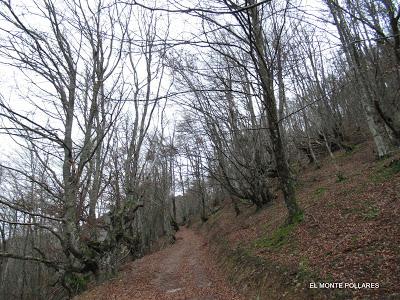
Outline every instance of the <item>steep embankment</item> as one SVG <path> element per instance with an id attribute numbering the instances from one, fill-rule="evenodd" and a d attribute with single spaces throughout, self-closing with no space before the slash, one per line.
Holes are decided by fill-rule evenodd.
<path id="1" fill-rule="evenodd" d="M 229 204 L 210 217 L 208 222 L 199 227 L 208 238 L 222 267 L 231 279 L 247 298 L 262 299 L 321 299 L 328 298 L 349 299 L 394 299 L 400 296 L 400 198 L 400 166 L 399 155 L 380 161 L 375 160 L 370 145 L 362 143 L 351 153 L 335 153 L 335 164 L 329 157 L 324 160 L 320 169 L 310 167 L 299 171 L 297 189 L 298 199 L 304 210 L 304 220 L 293 226 L 283 226 L 286 214 L 281 195 L 270 207 L 258 212 L 242 204 L 242 213 L 236 218 L 233 208 Z M 309 289 L 309 282 L 332 282 L 379 283 L 379 289 Z"/>
<path id="2" fill-rule="evenodd" d="M 238 295 L 227 283 L 225 279 L 215 266 L 216 262 L 209 254 L 207 245 L 203 238 L 189 229 L 182 228 L 177 234 L 177 239 L 176 243 L 162 250 L 125 265 L 118 277 L 92 289 L 75 298 L 76 300 L 95 299 L 116 299 L 121 300 L 125 299 L 146 300 L 155 299 L 159 300 L 178 299 L 187 299 L 210 300 L 216 299 L 225 300 L 238 300 L 245 299 Z"/>

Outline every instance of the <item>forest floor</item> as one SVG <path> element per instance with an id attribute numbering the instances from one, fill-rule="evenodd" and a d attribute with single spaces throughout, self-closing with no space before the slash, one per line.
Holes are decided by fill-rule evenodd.
<path id="1" fill-rule="evenodd" d="M 118 277 L 78 296 L 76 300 L 95 299 L 246 299 L 400 299 L 400 152 L 384 160 L 376 160 L 371 143 L 362 143 L 349 153 L 342 151 L 334 153 L 335 158 L 326 157 L 322 159 L 320 168 L 310 165 L 297 168 L 296 194 L 304 213 L 303 221 L 290 226 L 284 225 L 287 213 L 280 191 L 272 204 L 261 210 L 257 210 L 244 201 L 240 203 L 241 213 L 237 217 L 229 198 L 221 204 L 204 224 L 199 220 L 192 224 L 191 229 L 184 227 L 178 232 L 176 243 L 162 250 L 125 265 Z M 310 283 L 379 283 L 379 289 L 309 289 Z"/>
<path id="2" fill-rule="evenodd" d="M 216 256 L 223 261 L 220 265 L 236 284 L 237 288 L 250 299 L 400 299 L 400 152 L 385 159 L 377 160 L 373 152 L 373 144 L 366 142 L 356 146 L 352 152 L 339 151 L 334 153 L 334 160 L 328 156 L 322 159 L 320 168 L 310 165 L 297 169 L 296 193 L 298 201 L 304 212 L 303 220 L 297 224 L 286 227 L 285 222 L 287 214 L 282 195 L 277 191 L 278 197 L 271 205 L 259 211 L 241 202 L 241 214 L 237 217 L 231 203 L 227 202 L 222 204 L 223 208 L 210 216 L 208 222 L 198 226 L 216 252 Z M 310 289 L 310 283 L 379 283 L 379 289 Z"/>
<path id="3" fill-rule="evenodd" d="M 125 265 L 117 277 L 94 288 L 74 298 L 76 300 L 92 299 L 117 300 L 129 299 L 146 300 L 154 299 L 161 300 L 177 299 L 206 300 L 238 300 L 243 299 L 227 282 L 222 274 L 217 270 L 214 258 L 210 256 L 207 244 L 203 238 L 190 229 L 182 227 L 176 235 L 176 242 L 171 246 Z"/>

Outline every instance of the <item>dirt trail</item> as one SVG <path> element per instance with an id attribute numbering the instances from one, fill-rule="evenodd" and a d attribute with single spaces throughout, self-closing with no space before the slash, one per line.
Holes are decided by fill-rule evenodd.
<path id="1" fill-rule="evenodd" d="M 162 300 L 167 299 L 208 300 L 217 299 L 224 300 L 245 299 L 232 289 L 215 266 L 215 262 L 208 251 L 207 245 L 203 239 L 192 231 L 186 228 L 181 228 L 177 234 L 177 239 L 176 243 L 163 250 L 144 257 L 131 263 L 126 265 L 119 277 L 94 288 L 75 298 L 76 300 L 93 299 L 138 299 L 142 300 L 153 299 Z"/>

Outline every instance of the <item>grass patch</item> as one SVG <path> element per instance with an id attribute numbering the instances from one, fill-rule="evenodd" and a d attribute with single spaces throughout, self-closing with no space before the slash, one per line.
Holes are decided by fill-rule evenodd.
<path id="1" fill-rule="evenodd" d="M 400 160 L 398 159 L 393 161 L 388 165 L 384 165 L 382 166 L 376 171 L 372 174 L 372 181 L 376 183 L 381 183 L 388 180 L 398 173 L 400 172 Z"/>
<path id="2" fill-rule="evenodd" d="M 343 158 L 348 157 L 352 155 L 357 152 L 360 148 L 360 145 L 346 145 L 346 150 L 341 153 L 340 153 L 336 156 L 339 158 Z"/>
<path id="3" fill-rule="evenodd" d="M 352 243 L 353 242 L 354 243 L 358 241 L 358 236 L 356 235 L 352 235 L 350 239 Z"/>
<path id="4" fill-rule="evenodd" d="M 351 144 L 346 144 L 345 147 L 346 145 L 346 150 L 345 152 L 349 154 L 357 152 L 360 148 L 360 144 L 353 145 Z"/>
<path id="5" fill-rule="evenodd" d="M 327 188 L 325 187 L 319 187 L 321 188 L 317 188 L 314 192 L 314 194 L 316 197 L 320 197 L 324 195 L 327 190 Z"/>
<path id="6" fill-rule="evenodd" d="M 295 218 L 293 223 L 289 224 L 285 224 L 281 226 L 272 233 L 271 236 L 258 239 L 254 242 L 254 247 L 259 248 L 263 248 L 278 249 L 282 247 L 284 245 L 288 243 L 289 239 L 290 236 L 292 232 L 296 227 L 303 219 L 304 217 L 302 213 L 295 217 Z"/>
<path id="7" fill-rule="evenodd" d="M 305 186 L 304 181 L 303 183 L 300 179 L 296 179 L 294 182 L 294 187 L 297 189 L 299 189 Z"/>
<path id="8" fill-rule="evenodd" d="M 77 294 L 85 290 L 86 290 L 87 286 L 89 282 L 89 275 L 85 274 L 86 275 L 72 273 L 70 274 L 68 274 L 65 278 L 65 282 L 66 284 L 73 292 Z"/>
<path id="9" fill-rule="evenodd" d="M 207 222 L 208 227 L 211 228 L 220 218 L 223 214 L 223 209 L 220 209 L 210 215 Z"/>
<path id="10" fill-rule="evenodd" d="M 362 215 L 363 210 L 362 208 L 356 207 L 342 207 L 341 210 L 343 216 L 356 215 L 361 213 Z"/>
<path id="11" fill-rule="evenodd" d="M 339 183 L 347 180 L 347 178 L 342 172 L 338 172 L 336 175 L 336 182 Z"/>
<path id="12" fill-rule="evenodd" d="M 296 279 L 302 282 L 304 282 L 309 281 L 313 279 L 317 279 L 319 276 L 313 271 L 311 269 L 307 260 L 308 259 L 301 259 L 298 266 L 298 270 L 296 275 Z"/>
<path id="13" fill-rule="evenodd" d="M 374 207 L 369 207 L 366 212 L 362 213 L 364 220 L 372 220 L 376 219 L 379 215 L 380 214 L 380 210 L 378 208 Z"/>

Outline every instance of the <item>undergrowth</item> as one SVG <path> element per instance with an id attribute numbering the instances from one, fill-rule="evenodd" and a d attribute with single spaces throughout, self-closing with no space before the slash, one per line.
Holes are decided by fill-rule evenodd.
<path id="1" fill-rule="evenodd" d="M 254 246 L 257 248 L 264 248 L 279 249 L 289 241 L 289 238 L 294 229 L 296 228 L 299 223 L 303 221 L 304 215 L 301 213 L 295 217 L 293 223 L 289 224 L 285 224 L 281 226 L 273 232 L 271 236 L 258 239 L 254 242 Z"/>
<path id="2" fill-rule="evenodd" d="M 372 181 L 376 183 L 381 183 L 388 180 L 398 173 L 400 172 L 400 160 L 398 159 L 393 161 L 388 165 L 384 165 L 382 166 L 376 171 L 372 174 Z"/>
<path id="3" fill-rule="evenodd" d="M 364 220 L 372 220 L 376 219 L 379 215 L 380 211 L 378 208 L 374 207 L 369 207 L 367 211 L 361 214 L 363 215 Z"/>
<path id="4" fill-rule="evenodd" d="M 299 263 L 296 277 L 297 279 L 298 280 L 304 282 L 319 278 L 318 274 L 312 270 L 309 266 L 309 263 L 307 259 L 303 258 Z"/>
<path id="5" fill-rule="evenodd" d="M 319 187 L 321 188 L 317 188 L 314 192 L 314 195 L 317 197 L 319 197 L 323 195 L 327 190 L 327 188 L 325 187 Z"/>

